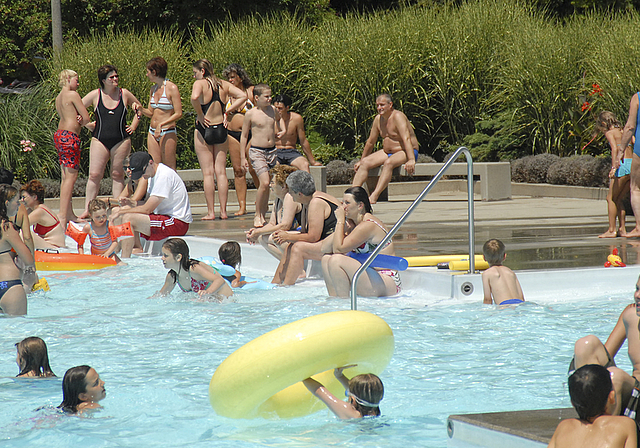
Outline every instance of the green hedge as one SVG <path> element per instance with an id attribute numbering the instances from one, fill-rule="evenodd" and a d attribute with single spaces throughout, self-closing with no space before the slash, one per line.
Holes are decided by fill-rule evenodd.
<path id="1" fill-rule="evenodd" d="M 323 163 L 340 158 L 348 161 L 359 155 L 376 112 L 374 102 L 377 93 L 388 92 L 394 96 L 395 105 L 410 117 L 425 154 L 433 155 L 436 148 L 454 148 L 463 143 L 470 145 L 476 160 L 500 160 L 542 153 L 608 155 L 607 143 L 601 138 L 584 147 L 593 138 L 593 115 L 603 109 L 613 110 L 624 123 L 630 96 L 636 91 L 640 77 L 638 65 L 640 47 L 633 45 L 640 18 L 636 13 L 620 14 L 593 13 L 569 19 L 558 24 L 520 1 L 473 0 L 458 7 L 408 7 L 394 12 L 336 17 L 311 27 L 291 15 L 281 14 L 207 26 L 188 36 L 179 31 L 111 32 L 66 42 L 61 64 L 49 59 L 41 67 L 50 89 L 57 88 L 56 76 L 61 68 L 71 68 L 81 73 L 81 95 L 98 86 L 95 69 L 106 62 L 119 67 L 122 84 L 147 104 L 150 84 L 145 76 L 144 64 L 151 56 L 162 55 L 169 63 L 169 76 L 180 88 L 186 117 L 179 122 L 179 167 L 189 168 L 198 166 L 193 151 L 193 119 L 189 96 L 192 84 L 191 61 L 204 57 L 212 61 L 218 74 L 231 61 L 242 64 L 255 82 L 268 82 L 275 93 L 288 92 L 294 99 L 294 109 L 303 114 L 308 126 L 320 136 L 312 147 Z M 146 148 L 145 120 L 133 140 L 134 149 Z M 21 149 L 6 136 L 0 145 L 2 152 Z M 53 151 L 49 136 L 46 141 L 37 141 L 39 150 Z M 32 133 L 28 126 L 20 134 Z"/>

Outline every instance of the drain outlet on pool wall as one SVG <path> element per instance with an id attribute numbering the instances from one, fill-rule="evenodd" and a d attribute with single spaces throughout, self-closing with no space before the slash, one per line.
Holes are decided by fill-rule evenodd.
<path id="1" fill-rule="evenodd" d="M 467 296 L 472 294 L 474 290 L 474 287 L 472 283 L 470 282 L 464 282 L 461 286 L 461 291 L 464 295 L 468 295 Z"/>

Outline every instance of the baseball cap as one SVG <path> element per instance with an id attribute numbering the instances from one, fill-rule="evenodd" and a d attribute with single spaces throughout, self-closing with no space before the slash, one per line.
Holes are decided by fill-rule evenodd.
<path id="1" fill-rule="evenodd" d="M 131 179 L 135 181 L 141 178 L 148 165 L 150 160 L 152 159 L 148 152 L 143 151 L 139 151 L 131 155 L 129 161 L 130 161 Z"/>

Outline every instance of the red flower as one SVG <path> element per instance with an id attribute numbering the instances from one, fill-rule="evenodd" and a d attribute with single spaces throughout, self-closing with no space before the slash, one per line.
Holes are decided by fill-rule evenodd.
<path id="1" fill-rule="evenodd" d="M 591 104 L 587 101 L 586 101 L 582 104 L 581 111 L 584 112 L 591 109 Z"/>
<path id="2" fill-rule="evenodd" d="M 600 96 L 602 96 L 602 90 L 600 86 L 597 83 L 593 83 L 595 84 L 592 84 L 592 90 L 590 94 L 589 95 L 591 96 L 597 94 Z"/>

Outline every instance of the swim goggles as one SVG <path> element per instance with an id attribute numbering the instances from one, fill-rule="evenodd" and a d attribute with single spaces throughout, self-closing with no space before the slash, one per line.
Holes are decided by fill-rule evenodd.
<path id="1" fill-rule="evenodd" d="M 349 391 L 345 391 L 345 396 L 348 397 L 353 397 L 354 400 L 359 404 L 366 407 L 370 407 L 374 408 L 379 406 L 379 402 L 374 404 L 364 400 L 358 397 L 354 394 Z"/>

